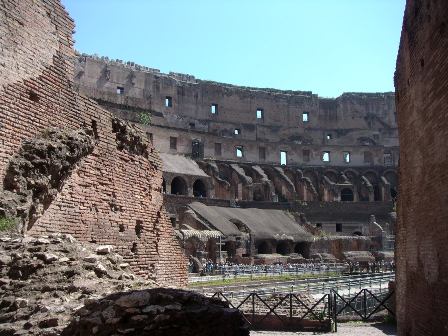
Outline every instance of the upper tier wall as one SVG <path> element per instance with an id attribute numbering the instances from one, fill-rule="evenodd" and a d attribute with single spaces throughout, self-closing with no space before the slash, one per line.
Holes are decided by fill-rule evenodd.
<path id="1" fill-rule="evenodd" d="M 367 144 L 382 147 L 398 147 L 398 138 L 395 117 L 394 93 L 346 93 L 335 99 L 320 98 L 314 93 L 302 91 L 287 91 L 242 87 L 196 79 L 192 76 L 171 73 L 163 74 L 156 70 L 133 65 L 126 65 L 100 58 L 80 55 L 76 60 L 75 82 L 80 92 L 99 101 L 102 105 L 128 119 L 138 121 L 141 112 L 150 112 L 152 125 L 205 133 L 224 138 L 233 138 L 242 140 L 335 146 L 362 146 Z M 166 97 L 171 97 L 171 106 L 166 106 Z M 303 122 L 303 113 L 308 113 L 308 121 Z M 262 110 L 262 118 L 257 118 L 257 110 Z M 234 134 L 235 127 L 241 131 L 239 135 Z M 216 112 L 212 113 L 212 105 L 216 105 Z"/>

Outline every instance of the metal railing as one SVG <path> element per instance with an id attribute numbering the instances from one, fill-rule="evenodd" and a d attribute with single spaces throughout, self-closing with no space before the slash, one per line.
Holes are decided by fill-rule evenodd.
<path id="1" fill-rule="evenodd" d="M 346 295 L 334 290 L 317 298 L 313 298 L 299 293 L 273 294 L 267 295 L 263 293 L 253 292 L 241 297 L 230 296 L 220 291 L 216 292 L 211 296 L 221 299 L 228 303 L 230 307 L 240 310 L 250 329 L 259 330 L 297 331 L 302 330 L 326 332 L 337 331 L 338 318 L 349 315 L 354 315 L 366 322 L 381 311 L 385 311 L 395 318 L 395 313 L 391 302 L 395 291 L 385 292 L 377 292 L 364 288 L 352 295 Z"/>
<path id="2" fill-rule="evenodd" d="M 252 330 L 302 330 L 327 331 L 331 331 L 331 318 L 332 314 L 331 305 L 331 295 L 327 294 L 312 303 L 307 302 L 297 294 L 291 293 L 273 297 L 265 297 L 255 292 L 251 293 L 237 301 L 231 299 L 221 292 L 217 292 L 211 297 L 217 297 L 227 302 L 230 307 L 240 310 L 240 311 Z"/>
<path id="3" fill-rule="evenodd" d="M 395 317 L 395 312 L 391 302 L 394 295 L 394 291 L 382 292 L 376 293 L 369 289 L 362 289 L 353 296 L 342 295 L 336 291 L 332 290 L 330 294 L 332 296 L 334 305 L 333 308 L 333 319 L 335 323 L 335 331 L 337 331 L 337 317 L 340 316 L 359 316 L 363 321 L 367 321 L 378 312 L 386 310 L 391 316 Z"/>
<path id="4" fill-rule="evenodd" d="M 252 292 L 267 294 L 273 294 L 299 292 L 303 292 L 307 294 L 323 294 L 327 293 L 331 290 L 344 291 L 350 295 L 353 291 L 360 290 L 367 287 L 382 290 L 387 290 L 389 281 L 395 280 L 395 273 L 380 273 L 378 274 L 372 274 L 350 275 L 332 277 L 308 279 L 302 279 L 283 281 L 275 281 L 267 282 L 263 281 L 257 282 L 252 282 L 248 284 L 237 284 L 221 286 L 204 287 L 200 287 L 195 290 L 204 294 L 219 291 L 231 296 L 244 296 Z"/>

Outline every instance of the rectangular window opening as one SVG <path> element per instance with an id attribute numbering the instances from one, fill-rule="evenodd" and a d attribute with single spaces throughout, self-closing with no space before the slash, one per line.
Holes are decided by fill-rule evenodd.
<path id="1" fill-rule="evenodd" d="M 342 223 L 336 223 L 336 232 L 342 232 Z"/>
<path id="2" fill-rule="evenodd" d="M 328 151 L 324 151 L 322 154 L 322 161 L 325 162 L 330 162 L 330 152 Z"/>
<path id="3" fill-rule="evenodd" d="M 327 140 L 331 140 L 333 138 L 331 133 L 327 133 L 326 138 Z"/>
<path id="4" fill-rule="evenodd" d="M 210 111 L 212 115 L 213 114 L 218 114 L 218 104 L 212 104 L 211 107 Z"/>
<path id="5" fill-rule="evenodd" d="M 172 97 L 168 96 L 166 96 L 165 101 L 165 107 L 172 107 Z"/>
<path id="6" fill-rule="evenodd" d="M 264 161 L 266 158 L 266 148 L 264 147 L 259 147 L 259 157 L 260 161 Z"/>
<path id="7" fill-rule="evenodd" d="M 124 87 L 118 86 L 117 85 L 116 93 L 119 95 L 123 95 L 124 93 Z"/>
<path id="8" fill-rule="evenodd" d="M 280 164 L 282 165 L 286 165 L 287 163 L 287 152 L 285 151 L 280 151 Z"/>
<path id="9" fill-rule="evenodd" d="M 175 137 L 170 137 L 170 149 L 177 150 L 177 138 Z"/>
<path id="10" fill-rule="evenodd" d="M 153 142 L 153 133 L 150 133 L 148 132 L 146 133 L 150 141 Z"/>
<path id="11" fill-rule="evenodd" d="M 236 135 L 240 135 L 241 134 L 241 130 L 236 128 L 235 130 L 234 128 L 234 134 Z"/>
<path id="12" fill-rule="evenodd" d="M 236 157 L 241 158 L 242 158 L 244 154 L 243 149 L 243 147 L 242 146 L 238 146 L 234 149 L 236 149 L 236 153 L 235 151 Z"/>
<path id="13" fill-rule="evenodd" d="M 384 153 L 384 165 L 388 166 L 392 166 L 393 164 L 393 158 L 391 153 Z"/>
<path id="14" fill-rule="evenodd" d="M 221 156 L 222 154 L 222 148 L 221 143 L 215 143 L 214 147 L 215 155 L 216 156 Z"/>
<path id="15" fill-rule="evenodd" d="M 303 112 L 302 115 L 302 122 L 309 122 L 309 112 Z"/>
<path id="16" fill-rule="evenodd" d="M 303 150 L 303 161 L 305 162 L 309 162 L 310 160 L 310 150 Z"/>
<path id="17" fill-rule="evenodd" d="M 259 120 L 264 118 L 264 113 L 263 109 L 259 108 L 256 111 L 256 118 L 259 119 Z"/>
<path id="18" fill-rule="evenodd" d="M 350 152 L 343 152 L 343 161 L 346 163 L 350 163 Z"/>

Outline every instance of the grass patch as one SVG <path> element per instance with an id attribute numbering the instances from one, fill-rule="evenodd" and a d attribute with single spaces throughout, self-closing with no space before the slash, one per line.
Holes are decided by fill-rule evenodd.
<path id="1" fill-rule="evenodd" d="M 230 278 L 222 279 L 191 283 L 187 286 L 191 288 L 209 286 L 219 286 L 237 284 L 254 282 L 255 281 L 260 282 L 285 281 L 296 280 L 315 279 L 333 277 L 340 275 L 342 273 L 336 272 L 330 272 L 323 274 L 304 274 L 296 275 L 290 274 L 274 276 L 254 275 L 252 278 L 248 277 L 238 277 L 230 276 Z"/>
<path id="2" fill-rule="evenodd" d="M 0 232 L 11 231 L 16 227 L 16 223 L 15 219 L 6 217 L 0 217 Z"/>

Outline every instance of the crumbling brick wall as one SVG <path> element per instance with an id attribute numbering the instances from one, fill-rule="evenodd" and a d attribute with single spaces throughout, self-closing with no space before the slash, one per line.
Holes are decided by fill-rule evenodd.
<path id="1" fill-rule="evenodd" d="M 64 128 L 70 130 L 89 129 L 95 138 L 95 146 L 92 152 L 77 163 L 55 197 L 29 229 L 28 233 L 61 232 L 73 234 L 79 240 L 116 245 L 116 252 L 123 255 L 137 273 L 155 280 L 160 284 L 181 285 L 186 284 L 186 272 L 185 261 L 162 203 L 161 186 L 161 162 L 152 145 L 137 129 L 128 124 L 118 129 L 113 127 L 114 119 L 111 113 L 101 108 L 93 101 L 73 92 L 73 60 L 74 55 L 72 33 L 75 25 L 58 0 L 6 0 L 0 2 L 0 185 L 3 188 L 3 180 L 11 158 L 21 147 L 24 140 L 38 137 L 49 128 Z"/>
<path id="2" fill-rule="evenodd" d="M 399 335 L 448 335 L 448 250 L 446 246 L 448 239 L 447 223 L 448 219 L 447 197 L 448 193 L 448 166 L 447 153 L 448 117 L 448 2 L 444 0 L 408 0 L 405 12 L 395 79 L 400 148 L 400 182 L 396 249 L 397 269 L 397 306 Z"/>

